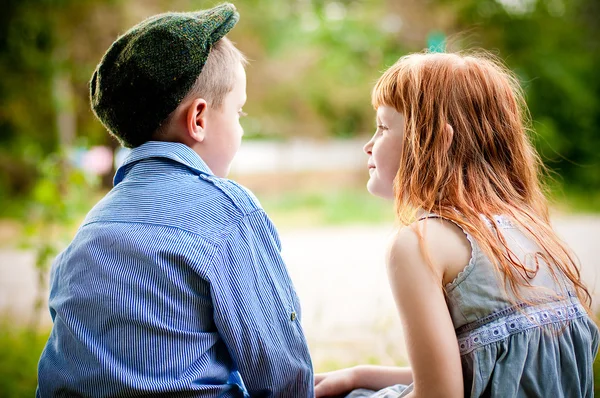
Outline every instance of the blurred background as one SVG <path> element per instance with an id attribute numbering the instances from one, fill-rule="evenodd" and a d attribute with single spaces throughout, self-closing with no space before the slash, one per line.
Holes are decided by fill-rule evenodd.
<path id="1" fill-rule="evenodd" d="M 518 74 L 526 93 L 534 123 L 533 139 L 551 173 L 548 183 L 554 223 L 560 235 L 574 248 L 582 263 L 583 279 L 595 290 L 600 253 L 600 1 L 591 0 L 237 0 L 241 20 L 229 36 L 249 58 L 247 117 L 243 119 L 245 139 L 230 176 L 253 190 L 280 230 L 284 254 L 303 305 L 303 321 L 317 372 L 360 363 L 406 364 L 406 357 L 401 330 L 386 281 L 382 254 L 395 219 L 391 204 L 370 196 L 364 188 L 368 176 L 362 147 L 376 126 L 369 91 L 380 74 L 403 54 L 428 48 L 435 51 L 484 48 L 498 55 Z M 126 153 L 93 116 L 89 106 L 88 80 L 107 47 L 125 30 L 150 15 L 171 10 L 186 11 L 212 7 L 219 1 L 167 0 L 2 0 L 0 16 L 0 397 L 32 396 L 36 387 L 36 364 L 51 327 L 46 298 L 48 269 L 54 256 L 69 243 L 86 212 L 111 188 L 113 172 Z"/>

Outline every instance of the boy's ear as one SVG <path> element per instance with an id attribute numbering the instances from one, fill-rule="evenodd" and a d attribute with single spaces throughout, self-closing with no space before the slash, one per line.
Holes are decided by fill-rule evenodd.
<path id="1" fill-rule="evenodd" d="M 195 98 L 190 104 L 187 109 L 186 120 L 186 128 L 188 136 L 197 142 L 202 142 L 205 138 L 205 128 L 207 108 L 207 101 L 201 98 Z"/>

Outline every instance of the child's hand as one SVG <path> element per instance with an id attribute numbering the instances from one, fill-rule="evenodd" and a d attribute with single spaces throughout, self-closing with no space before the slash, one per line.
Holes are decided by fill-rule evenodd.
<path id="1" fill-rule="evenodd" d="M 315 375 L 315 398 L 326 397 L 336 397 L 348 393 L 355 388 L 355 372 L 353 368 L 344 369 Z"/>

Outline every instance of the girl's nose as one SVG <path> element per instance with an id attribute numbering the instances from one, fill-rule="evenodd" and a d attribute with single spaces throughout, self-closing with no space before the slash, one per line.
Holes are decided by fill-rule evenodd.
<path id="1" fill-rule="evenodd" d="M 373 141 L 373 137 L 364 145 L 363 150 L 367 155 L 371 155 L 372 153 Z"/>

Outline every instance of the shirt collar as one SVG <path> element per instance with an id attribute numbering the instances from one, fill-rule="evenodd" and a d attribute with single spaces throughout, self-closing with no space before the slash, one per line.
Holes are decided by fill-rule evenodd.
<path id="1" fill-rule="evenodd" d="M 196 152 L 186 145 L 181 143 L 154 141 L 149 141 L 135 148 L 133 148 L 117 171 L 113 181 L 114 187 L 123 180 L 127 173 L 128 166 L 142 160 L 150 158 L 163 158 L 172 160 L 182 164 L 188 167 L 194 171 L 202 174 L 213 175 L 211 170 Z"/>

